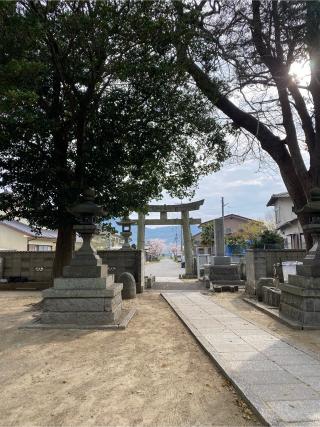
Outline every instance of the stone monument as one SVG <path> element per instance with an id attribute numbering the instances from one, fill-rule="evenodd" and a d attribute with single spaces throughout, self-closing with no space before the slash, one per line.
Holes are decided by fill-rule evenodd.
<path id="1" fill-rule="evenodd" d="M 103 265 L 101 259 L 91 245 L 92 235 L 97 232 L 96 217 L 103 215 L 103 209 L 94 203 L 94 190 L 89 189 L 84 192 L 82 201 L 69 210 L 78 219 L 74 229 L 83 238 L 83 246 L 75 252 L 70 264 L 63 269 L 63 276 L 55 279 L 53 288 L 43 291 L 43 310 L 37 322 L 28 327 L 58 328 L 102 329 L 115 328 L 123 328 L 135 312 L 125 312 L 122 308 L 122 299 L 121 295 L 122 285 L 114 283 L 114 276 L 108 273 L 108 265 Z"/>
<path id="2" fill-rule="evenodd" d="M 223 218 L 219 218 L 214 220 L 214 240 L 215 256 L 213 256 L 211 264 L 205 265 L 205 276 L 215 285 L 220 285 L 233 286 L 244 285 L 244 281 L 240 279 L 240 274 L 238 266 L 234 264 L 231 264 L 231 258 L 225 255 L 224 229 Z"/>
<path id="3" fill-rule="evenodd" d="M 295 210 L 296 213 L 302 213 L 306 215 L 309 220 L 307 224 L 303 226 L 303 230 L 311 235 L 313 240 L 313 245 L 304 259 L 302 265 L 297 265 L 297 275 L 288 275 L 288 283 L 280 284 L 281 294 L 279 312 L 281 317 L 293 324 L 303 328 L 320 328 L 320 188 L 314 188 L 311 192 L 310 199 L 306 205 L 300 210 Z"/>

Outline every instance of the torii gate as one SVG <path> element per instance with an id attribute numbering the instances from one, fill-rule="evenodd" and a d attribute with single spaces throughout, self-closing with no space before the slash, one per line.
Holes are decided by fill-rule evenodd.
<path id="1" fill-rule="evenodd" d="M 138 220 L 134 222 L 138 225 L 138 231 L 137 248 L 143 250 L 145 249 L 145 225 L 182 225 L 184 245 L 185 265 L 185 275 L 190 277 L 194 275 L 193 270 L 193 258 L 192 241 L 190 228 L 190 224 L 201 224 L 201 218 L 189 218 L 189 211 L 194 211 L 199 209 L 204 202 L 204 199 L 202 200 L 181 204 L 165 205 L 148 205 L 148 212 L 160 212 L 160 219 L 146 219 L 143 213 L 138 213 Z M 167 212 L 181 212 L 181 219 L 167 219 Z"/>

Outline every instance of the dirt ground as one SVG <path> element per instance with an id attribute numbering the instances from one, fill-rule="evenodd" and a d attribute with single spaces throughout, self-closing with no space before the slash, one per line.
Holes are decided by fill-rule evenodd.
<path id="1" fill-rule="evenodd" d="M 145 293 L 126 305 L 136 306 L 138 311 L 125 331 L 93 331 L 25 330 L 17 328 L 33 316 L 28 305 L 39 301 L 39 293 L 0 292 L 0 426 L 7 426 L 196 426 L 226 426 L 259 425 L 258 421 L 237 395 L 234 390 L 220 374 L 208 357 L 158 293 Z"/>
<path id="2" fill-rule="evenodd" d="M 239 292 L 234 294 L 224 293 L 211 295 L 214 301 L 240 316 L 259 325 L 268 330 L 275 335 L 282 338 L 291 344 L 301 349 L 314 352 L 320 358 L 320 330 L 299 330 L 293 329 L 283 324 L 248 304 L 242 300 L 243 292 Z"/>

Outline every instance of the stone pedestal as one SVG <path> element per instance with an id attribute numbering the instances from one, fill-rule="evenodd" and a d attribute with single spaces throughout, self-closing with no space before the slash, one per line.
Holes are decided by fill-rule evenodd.
<path id="1" fill-rule="evenodd" d="M 43 291 L 43 311 L 40 318 L 40 323 L 45 324 L 53 324 L 85 326 L 90 325 L 116 325 L 121 317 L 122 311 L 122 298 L 121 296 L 122 284 L 113 284 L 113 275 L 108 277 L 92 278 L 57 278 L 54 282 L 54 287 Z"/>
<path id="2" fill-rule="evenodd" d="M 320 329 L 320 188 L 314 188 L 310 193 L 310 199 L 308 202 L 299 212 L 309 217 L 309 222 L 303 226 L 304 231 L 312 236 L 313 244 L 303 261 L 303 265 L 297 265 L 297 275 L 288 275 L 288 283 L 280 284 L 281 294 L 279 312 L 280 316 L 295 325 L 298 325 L 303 328 Z"/>
<path id="3" fill-rule="evenodd" d="M 288 283 L 280 284 L 281 294 L 279 314 L 290 322 L 298 324 L 305 328 L 313 328 L 320 329 L 320 277 L 310 277 L 299 274 L 297 275 L 289 275 L 288 279 Z M 300 266 L 297 266 L 298 274 Z"/>
<path id="4" fill-rule="evenodd" d="M 122 284 L 115 284 L 113 275 L 108 275 L 108 265 L 103 265 L 101 259 L 91 245 L 92 235 L 97 232 L 94 215 L 102 212 L 101 208 L 93 202 L 93 197 L 90 192 L 84 202 L 74 207 L 71 212 L 77 214 L 79 224 L 74 226 L 74 230 L 81 235 L 83 242 L 82 246 L 74 255 L 69 265 L 63 268 L 63 276 L 55 279 L 53 288 L 43 291 L 43 310 L 35 327 L 97 329 L 125 327 L 125 323 L 132 317 L 132 313 L 125 313 L 122 309 Z"/>
<path id="5" fill-rule="evenodd" d="M 215 241 L 214 239 L 215 254 L 212 258 L 211 264 L 205 265 L 205 276 L 209 278 L 210 282 L 214 284 L 223 285 L 235 285 L 240 286 L 244 284 L 244 281 L 240 280 L 240 273 L 239 269 L 237 265 L 231 265 L 231 258 L 225 255 L 224 235 L 223 222 L 222 218 L 214 220 L 214 231 Z"/>

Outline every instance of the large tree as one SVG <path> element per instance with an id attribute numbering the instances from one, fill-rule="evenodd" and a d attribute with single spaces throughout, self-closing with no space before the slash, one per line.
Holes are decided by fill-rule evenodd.
<path id="1" fill-rule="evenodd" d="M 311 188 L 320 186 L 320 1 L 223 0 L 219 2 L 211 0 L 173 0 L 169 5 L 166 1 L 153 2 L 154 16 L 162 9 L 162 39 L 164 44 L 170 44 L 176 51 L 178 62 L 190 76 L 197 87 L 207 98 L 214 108 L 215 113 L 239 130 L 243 141 L 249 140 L 250 147 L 246 146 L 245 152 L 257 142 L 262 151 L 269 155 L 278 166 L 283 180 L 296 208 L 300 209 L 309 198 Z M 307 221 L 303 214 L 297 214 L 302 225 Z M 154 50 L 158 50 L 158 44 L 154 42 Z"/>
<path id="2" fill-rule="evenodd" d="M 144 14 L 145 3 L 126 1 L 22 1 L 0 3 L 0 157 L 0 210 L 4 213 L 3 218 L 27 218 L 32 226 L 59 229 L 55 262 L 55 274 L 59 275 L 71 256 L 73 219 L 67 211 L 87 187 L 95 187 L 98 202 L 105 206 L 108 218 L 130 211 L 140 209 L 152 198 L 159 197 L 163 188 L 176 195 L 185 194 L 188 188 L 194 185 L 201 174 L 217 169 L 227 154 L 222 129 L 213 119 L 203 99 L 189 85 L 184 73 L 179 71 L 170 52 L 156 52 L 143 43 L 136 43 L 134 27 Z"/>

